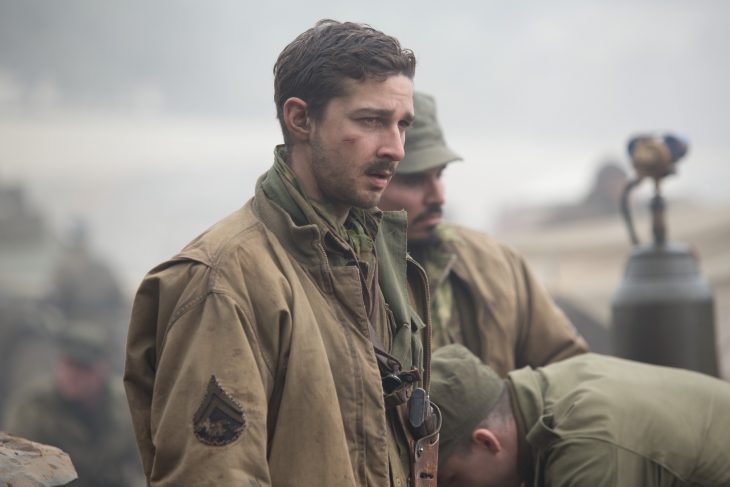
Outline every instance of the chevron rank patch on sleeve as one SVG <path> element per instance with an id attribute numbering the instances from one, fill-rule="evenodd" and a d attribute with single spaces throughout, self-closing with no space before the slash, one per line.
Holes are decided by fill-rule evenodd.
<path id="1" fill-rule="evenodd" d="M 234 442 L 242 433 L 246 424 L 245 417 L 242 406 L 222 387 L 215 375 L 211 375 L 205 395 L 193 419 L 193 427 L 195 436 L 204 444 L 215 446 L 222 446 Z"/>

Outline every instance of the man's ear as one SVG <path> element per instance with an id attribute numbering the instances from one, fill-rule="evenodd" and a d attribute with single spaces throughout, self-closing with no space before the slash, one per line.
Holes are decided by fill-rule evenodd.
<path id="1" fill-rule="evenodd" d="M 489 429 L 480 427 L 473 430 L 471 436 L 472 442 L 484 447 L 488 449 L 492 453 L 500 453 L 503 449 L 503 445 L 495 433 Z"/>
<path id="2" fill-rule="evenodd" d="M 291 97 L 284 102 L 283 109 L 283 115 L 284 121 L 290 136 L 297 141 L 305 141 L 309 139 L 311 131 L 308 107 L 307 103 L 302 99 L 295 97 Z"/>

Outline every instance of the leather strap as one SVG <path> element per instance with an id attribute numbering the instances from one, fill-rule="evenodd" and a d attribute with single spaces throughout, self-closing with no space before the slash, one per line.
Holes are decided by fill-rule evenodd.
<path id="1" fill-rule="evenodd" d="M 430 434 L 419 439 L 414 437 L 408 423 L 408 403 L 397 405 L 396 409 L 398 418 L 403 428 L 409 448 L 410 470 L 411 485 L 414 487 L 436 487 L 437 482 L 439 432 L 441 425 L 441 413 L 437 406 L 433 404 L 430 404 L 438 418 L 435 430 Z"/>

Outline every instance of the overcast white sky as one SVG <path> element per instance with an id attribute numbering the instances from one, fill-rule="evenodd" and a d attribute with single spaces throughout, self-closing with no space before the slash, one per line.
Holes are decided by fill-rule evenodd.
<path id="1" fill-rule="evenodd" d="M 631 133 L 668 129 L 688 136 L 691 148 L 678 176 L 667 182 L 667 195 L 701 198 L 715 203 L 729 201 L 730 161 L 730 3 L 722 1 L 460 1 L 280 2 L 130 0 L 125 2 L 0 0 L 0 178 L 26 184 L 37 203 L 61 229 L 72 215 L 83 216 L 90 222 L 97 246 L 134 286 L 145 270 L 173 253 L 207 226 L 241 205 L 252 193 L 255 178 L 270 166 L 273 146 L 281 140 L 275 118 L 271 69 L 278 53 L 293 38 L 322 17 L 366 22 L 398 38 L 418 56 L 416 88 L 436 95 L 448 143 L 466 159 L 446 172 L 450 214 L 464 223 L 489 230 L 500 208 L 507 204 L 579 200 L 586 191 L 597 165 L 609 156 L 626 165 L 624 146 Z"/>

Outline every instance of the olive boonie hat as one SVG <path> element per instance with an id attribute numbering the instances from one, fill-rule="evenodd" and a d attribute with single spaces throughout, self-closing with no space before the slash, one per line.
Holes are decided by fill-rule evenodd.
<path id="1" fill-rule="evenodd" d="M 463 345 L 454 344 L 441 347 L 433 353 L 431 365 L 430 399 L 440 408 L 442 415 L 442 426 L 440 432 L 439 465 L 449 458 L 458 444 L 470 435 L 473 429 L 485 418 L 500 396 L 504 386 L 504 381 L 492 369 L 485 365 Z"/>
<path id="2" fill-rule="evenodd" d="M 405 157 L 398 165 L 396 172 L 402 174 L 419 172 L 463 159 L 446 145 L 442 131 L 437 119 L 435 99 L 431 96 L 420 92 L 414 92 L 413 100 L 415 117 L 413 125 L 407 130 L 405 138 Z"/>

